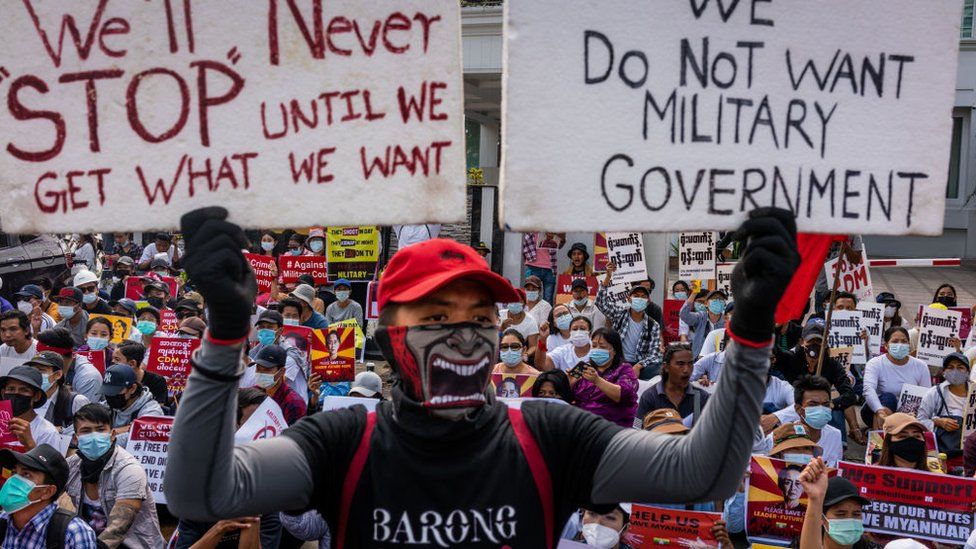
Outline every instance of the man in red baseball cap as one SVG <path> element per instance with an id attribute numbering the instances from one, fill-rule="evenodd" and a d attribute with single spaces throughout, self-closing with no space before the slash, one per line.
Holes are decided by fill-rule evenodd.
<path id="1" fill-rule="evenodd" d="M 181 223 L 187 243 L 184 267 L 208 303 L 209 326 L 174 422 L 167 466 L 177 472 L 165 485 L 168 504 L 175 515 L 192 520 L 212 520 L 284 510 L 317 509 L 332 528 L 335 547 L 554 547 L 565 520 L 583 504 L 628 501 L 688 502 L 723 499 L 735 491 L 750 454 L 761 408 L 776 305 L 798 264 L 793 217 L 788 212 L 770 209 L 754 212 L 739 231 L 747 245 L 731 279 L 738 305 L 731 326 L 723 379 L 693 430 L 685 437 L 667 437 L 618 426 L 578 408 L 539 401 L 510 410 L 486 389 L 498 346 L 496 302 L 511 302 L 516 294 L 508 282 L 491 272 L 472 248 L 440 239 L 410 246 L 394 256 L 379 284 L 380 326 L 375 335 L 397 378 L 390 402 L 380 403 L 373 414 L 360 406 L 308 416 L 276 438 L 234 447 L 235 398 L 256 283 L 239 250 L 246 247 L 242 229 L 225 221 L 226 210 L 211 208 L 188 213 Z"/>

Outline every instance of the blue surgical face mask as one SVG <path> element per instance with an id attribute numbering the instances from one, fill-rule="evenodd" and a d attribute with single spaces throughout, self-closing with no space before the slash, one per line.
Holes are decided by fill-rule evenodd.
<path id="1" fill-rule="evenodd" d="M 99 296 L 95 293 L 85 293 L 82 298 L 83 304 L 90 305 L 96 302 Z"/>
<path id="2" fill-rule="evenodd" d="M 500 356 L 503 363 L 510 367 L 516 366 L 521 363 L 522 359 L 522 350 L 509 349 L 511 350 L 503 350 L 500 352 Z"/>
<path id="3" fill-rule="evenodd" d="M 598 366 L 602 366 L 608 363 L 610 359 L 610 351 L 606 349 L 596 348 L 592 348 L 589 353 L 589 358 L 592 362 Z"/>
<path id="4" fill-rule="evenodd" d="M 698 302 L 695 302 L 694 306 L 696 312 L 703 313 L 707 311 L 708 309 L 706 305 L 702 303 Z"/>
<path id="5" fill-rule="evenodd" d="M 808 454 L 790 453 L 785 453 L 783 456 L 784 460 L 790 463 L 805 465 L 811 462 L 814 456 Z"/>
<path id="6" fill-rule="evenodd" d="M 909 356 L 910 350 L 910 345 L 907 343 L 892 343 L 888 345 L 888 351 L 891 356 L 896 360 L 900 360 L 904 359 Z"/>
<path id="7" fill-rule="evenodd" d="M 678 291 L 673 294 L 674 298 L 678 300 L 683 300 L 681 301 L 687 300 L 688 296 L 688 293 L 683 291 Z"/>
<path id="8" fill-rule="evenodd" d="M 269 252 L 272 251 L 275 245 L 275 243 L 274 242 L 262 241 L 260 245 L 263 251 Z"/>
<path id="9" fill-rule="evenodd" d="M 30 500 L 30 493 L 34 488 L 48 486 L 46 485 L 37 485 L 29 479 L 18 474 L 15 474 L 6 481 L 0 491 L 0 508 L 9 515 L 18 511 L 40 500 Z"/>
<path id="10" fill-rule="evenodd" d="M 275 384 L 275 374 L 259 373 L 255 373 L 255 385 L 262 389 L 267 389 Z"/>
<path id="11" fill-rule="evenodd" d="M 94 461 L 101 457 L 108 451 L 112 444 L 111 437 L 111 433 L 94 432 L 78 436 L 78 447 L 80 452 L 90 461 Z"/>
<path id="12" fill-rule="evenodd" d="M 275 330 L 263 328 L 257 331 L 257 338 L 259 342 L 263 345 L 269 345 L 273 344 L 276 338 L 276 334 Z"/>
<path id="13" fill-rule="evenodd" d="M 709 300 L 708 308 L 711 313 L 716 314 L 723 314 L 725 310 L 726 304 L 724 300 L 717 299 Z"/>
<path id="14" fill-rule="evenodd" d="M 832 412 L 830 408 L 825 406 L 811 406 L 804 409 L 805 423 L 809 426 L 815 429 L 822 429 L 832 420 Z"/>
<path id="15" fill-rule="evenodd" d="M 631 297 L 631 309 L 636 312 L 643 312 L 647 308 L 648 302 L 648 298 L 635 297 Z"/>
<path id="16" fill-rule="evenodd" d="M 526 290 L 527 301 L 534 302 L 539 301 L 540 293 L 538 290 L 534 291 Z"/>
<path id="17" fill-rule="evenodd" d="M 312 251 L 317 253 L 321 251 L 324 247 L 324 243 L 319 239 L 315 239 L 310 242 L 308 247 Z"/>
<path id="18" fill-rule="evenodd" d="M 89 348 L 94 351 L 98 351 L 103 350 L 108 347 L 109 343 L 109 339 L 92 336 L 88 336 L 86 342 Z"/>
<path id="19" fill-rule="evenodd" d="M 284 325 L 289 326 L 296 326 L 300 325 L 300 323 L 299 319 L 289 318 L 284 318 L 283 321 Z"/>
<path id="20" fill-rule="evenodd" d="M 49 388 L 50 388 L 52 383 L 48 374 L 42 374 L 42 383 L 41 387 L 44 392 L 47 392 Z"/>
<path id="21" fill-rule="evenodd" d="M 63 319 L 68 319 L 72 318 L 75 314 L 75 307 L 70 305 L 58 305 L 57 307 L 59 315 Z"/>
<path id="22" fill-rule="evenodd" d="M 863 537 L 864 531 L 863 520 L 860 518 L 850 518 L 848 519 L 826 519 L 828 524 L 828 534 L 838 545 L 852 546 L 856 543 Z"/>
<path id="23" fill-rule="evenodd" d="M 157 324 L 153 321 L 141 320 L 136 323 L 136 328 L 141 334 L 146 335 L 150 335 L 154 334 L 157 328 Z"/>
<path id="24" fill-rule="evenodd" d="M 571 324 L 572 320 L 572 316 L 569 314 L 563 314 L 556 317 L 555 320 L 556 327 L 560 330 L 568 330 Z"/>
<path id="25" fill-rule="evenodd" d="M 524 308 L 523 304 L 517 302 L 515 303 L 511 303 L 507 304 L 507 309 L 510 314 L 517 315 L 522 313 Z"/>
<path id="26" fill-rule="evenodd" d="M 583 307 L 587 305 L 589 300 L 589 298 L 588 297 L 584 297 L 579 299 L 574 299 L 573 302 L 577 307 Z"/>
<path id="27" fill-rule="evenodd" d="M 336 290 L 335 293 L 336 298 L 341 302 L 348 300 L 351 294 L 351 291 L 345 290 Z"/>

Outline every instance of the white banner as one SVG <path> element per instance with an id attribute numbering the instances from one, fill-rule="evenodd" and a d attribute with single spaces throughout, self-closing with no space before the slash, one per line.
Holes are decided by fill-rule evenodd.
<path id="1" fill-rule="evenodd" d="M 941 367 L 943 358 L 955 350 L 948 342 L 949 338 L 958 337 L 961 318 L 961 313 L 956 311 L 935 309 L 930 307 L 925 307 L 917 327 L 919 335 L 916 357 L 931 366 Z"/>
<path id="2" fill-rule="evenodd" d="M 606 236 L 609 260 L 615 263 L 616 267 L 612 277 L 612 285 L 642 281 L 648 278 L 643 245 L 643 239 L 641 233 L 607 233 Z"/>
<path id="3" fill-rule="evenodd" d="M 353 225 L 462 221 L 465 202 L 462 66 L 460 52 L 460 9 L 457 0 L 400 0 L 395 3 L 345 0 L 296 2 L 243 0 L 125 1 L 31 0 L 0 4 L 3 21 L 0 126 L 0 193 L 0 218 L 6 232 L 97 232 L 101 230 L 141 230 L 177 227 L 181 213 L 203 206 L 225 205 L 235 222 L 251 228 L 280 226 L 286 211 L 288 226 L 316 225 L 327 219 Z"/>
<path id="4" fill-rule="evenodd" d="M 864 346 L 861 334 L 864 325 L 861 311 L 848 311 L 834 310 L 831 315 L 830 327 L 827 344 L 831 348 L 852 347 L 851 364 L 866 364 L 866 359 Z"/>
<path id="5" fill-rule="evenodd" d="M 938 235 L 942 229 L 959 45 L 961 0 L 887 0 L 883 3 L 843 0 L 809 2 L 630 0 L 523 0 L 506 2 L 506 82 L 503 101 L 503 224 L 511 230 L 654 231 L 730 230 L 739 226 L 752 208 L 771 205 L 792 209 L 802 232 Z"/>
<path id="6" fill-rule="evenodd" d="M 828 286 L 832 286 L 838 261 L 840 261 L 839 286 L 838 290 L 853 294 L 859 300 L 874 300 L 873 285 L 871 279 L 868 257 L 866 251 L 862 249 L 860 263 L 850 263 L 843 254 L 837 258 L 829 261 L 825 264 L 824 269 Z"/>
<path id="7" fill-rule="evenodd" d="M 678 239 L 678 249 L 679 279 L 686 280 L 710 280 L 715 278 L 716 252 L 716 232 L 695 232 L 693 233 L 680 233 Z"/>
<path id="8" fill-rule="evenodd" d="M 913 416 L 917 415 L 921 402 L 929 388 L 905 383 L 902 388 L 899 398 L 897 412 L 905 413 Z"/>
<path id="9" fill-rule="evenodd" d="M 863 326 L 868 330 L 869 340 L 869 349 L 872 357 L 880 354 L 885 304 L 866 300 L 858 302 L 857 309 L 862 312 Z"/>
<path id="10" fill-rule="evenodd" d="M 734 261 L 729 263 L 717 263 L 715 272 L 716 284 L 716 289 L 725 292 L 731 301 L 734 297 L 732 293 L 731 278 L 733 272 L 736 264 Z"/>
<path id="11" fill-rule="evenodd" d="M 245 423 L 235 432 L 235 444 L 242 444 L 258 440 L 277 437 L 287 427 L 287 423 L 279 406 L 272 398 L 265 398 L 263 402 L 257 407 Z"/>
<path id="12" fill-rule="evenodd" d="M 159 416 L 144 416 L 133 421 L 126 449 L 140 464 L 145 470 L 149 487 L 157 504 L 166 504 L 166 499 L 163 489 L 166 467 L 169 440 L 174 418 Z"/>

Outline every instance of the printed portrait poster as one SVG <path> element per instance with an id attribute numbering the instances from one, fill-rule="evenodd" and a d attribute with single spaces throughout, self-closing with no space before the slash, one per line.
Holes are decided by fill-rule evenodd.
<path id="1" fill-rule="evenodd" d="M 130 276 L 125 279 L 125 297 L 135 301 L 139 301 L 143 299 L 143 288 L 148 279 L 158 280 L 164 282 L 168 287 L 170 292 L 169 296 L 174 296 L 178 295 L 178 283 L 176 277 L 161 276 L 153 274 L 148 274 L 144 276 Z"/>
<path id="2" fill-rule="evenodd" d="M 719 548 L 719 543 L 710 532 L 715 523 L 722 518 L 722 513 L 689 511 L 634 504 L 632 508 L 627 538 L 631 547 L 642 549 L 653 549 L 661 546 L 678 547 L 692 547 L 696 549 Z"/>
<path id="3" fill-rule="evenodd" d="M 126 449 L 145 470 L 149 488 L 152 492 L 156 503 L 166 504 L 166 498 L 163 489 L 166 469 L 168 446 L 174 418 L 159 416 L 143 416 L 133 421 Z"/>
<path id="4" fill-rule="evenodd" d="M 955 350 L 949 343 L 950 338 L 959 337 L 962 316 L 960 312 L 949 310 L 942 310 L 929 307 L 924 307 L 917 327 L 919 331 L 918 345 L 916 357 L 931 366 L 941 367 L 944 357 Z"/>
<path id="5" fill-rule="evenodd" d="M 302 326 L 287 326 L 283 326 L 280 338 L 281 346 L 287 349 L 293 347 L 299 349 L 305 357 L 307 363 L 311 357 L 312 342 L 314 337 L 313 333 L 313 329 Z"/>
<path id="6" fill-rule="evenodd" d="M 325 329 L 317 329 L 312 332 L 310 361 L 313 372 L 319 373 L 324 382 L 330 382 L 353 381 L 355 376 L 356 340 L 355 329 L 347 326 L 331 326 Z"/>
<path id="7" fill-rule="evenodd" d="M 491 384 L 497 396 L 501 398 L 512 398 L 531 397 L 531 390 L 537 378 L 537 375 L 525 374 L 492 373 L 490 379 Z"/>
<path id="8" fill-rule="evenodd" d="M 185 388 L 187 379 L 191 371 L 191 362 L 192 353 L 201 345 L 201 339 L 194 338 L 155 336 L 152 341 L 147 362 L 147 370 L 158 374 L 166 378 L 168 393 L 171 398 L 181 393 Z"/>
<path id="9" fill-rule="evenodd" d="M 325 285 L 329 283 L 328 266 L 328 258 L 321 256 L 300 256 L 282 255 L 278 257 L 279 267 L 279 273 L 280 281 L 284 284 L 296 283 L 301 275 L 308 274 L 312 276 L 313 280 L 316 285 Z"/>
<path id="10" fill-rule="evenodd" d="M 379 231 L 377 226 L 352 226 L 350 227 L 330 227 L 326 229 L 328 268 L 329 276 L 331 280 L 344 278 L 351 281 L 368 281 L 374 278 L 379 257 Z"/>
<path id="11" fill-rule="evenodd" d="M 863 523 L 866 531 L 900 538 L 906 537 L 959 546 L 966 542 L 974 528 L 974 515 L 971 507 L 976 498 L 976 479 L 931 473 L 914 470 L 841 462 L 840 473 L 858 487 L 859 493 L 871 503 L 863 508 Z"/>
<path id="12" fill-rule="evenodd" d="M 806 497 L 798 478 L 803 469 L 802 465 L 762 456 L 753 455 L 750 464 L 750 474 L 746 485 L 747 498 L 745 511 L 746 519 L 746 533 L 749 539 L 774 544 L 787 545 L 800 534 L 806 509 Z"/>
<path id="13" fill-rule="evenodd" d="M 868 436 L 865 453 L 865 463 L 870 464 L 876 464 L 879 460 L 884 441 L 883 431 L 879 430 L 872 430 L 868 432 Z M 925 431 L 923 434 L 926 445 L 927 466 L 930 471 L 935 472 L 941 471 L 941 464 L 939 458 L 939 452 L 935 435 L 932 431 Z"/>
<path id="14" fill-rule="evenodd" d="M 572 284 L 575 279 L 580 278 L 586 281 L 589 297 L 595 301 L 599 288 L 599 282 L 597 277 L 593 276 L 588 277 L 568 275 L 557 275 L 557 280 L 555 302 L 557 304 L 567 304 L 573 301 L 572 292 Z"/>
<path id="15" fill-rule="evenodd" d="M 606 234 L 598 231 L 594 236 L 594 241 L 593 268 L 593 272 L 602 273 L 606 271 L 607 264 L 609 263 L 609 257 L 606 238 Z"/>
<path id="16" fill-rule="evenodd" d="M 566 233 L 540 232 L 537 235 L 536 244 L 537 248 L 553 250 L 559 249 L 560 245 L 566 242 Z"/>
<path id="17" fill-rule="evenodd" d="M 277 266 L 274 258 L 272 257 L 251 253 L 244 253 L 244 256 L 253 270 L 258 286 L 258 293 L 265 293 L 270 292 L 272 283 L 277 274 Z"/>
<path id="18" fill-rule="evenodd" d="M 104 318 L 110 322 L 112 326 L 112 337 L 109 342 L 117 345 L 128 339 L 132 329 L 133 322 L 132 318 L 117 315 L 99 314 L 91 314 L 88 318 Z"/>
<path id="19" fill-rule="evenodd" d="M 662 328 L 662 337 L 667 345 L 680 339 L 679 330 L 679 324 L 680 320 L 679 315 L 681 309 L 685 301 L 674 299 L 665 299 L 662 308 L 664 325 Z"/>
<path id="20" fill-rule="evenodd" d="M 683 232 L 678 235 L 678 249 L 679 279 L 686 280 L 709 280 L 715 278 L 716 255 L 716 232 Z"/>
<path id="21" fill-rule="evenodd" d="M 630 233 L 606 233 L 609 259 L 617 266 L 611 281 L 613 285 L 638 282 L 648 279 L 644 252 L 643 239 L 641 233 L 632 232 Z"/>

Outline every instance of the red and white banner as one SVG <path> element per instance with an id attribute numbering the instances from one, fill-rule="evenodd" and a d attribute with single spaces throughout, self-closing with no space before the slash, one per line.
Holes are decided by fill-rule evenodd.
<path id="1" fill-rule="evenodd" d="M 187 379 L 191 371 L 191 364 L 190 360 L 193 352 L 200 346 L 201 340 L 195 338 L 169 337 L 157 336 L 153 338 L 147 363 L 148 371 L 154 372 L 166 378 L 169 397 L 182 393 L 185 388 Z"/>
<path id="2" fill-rule="evenodd" d="M 147 279 L 162 281 L 168 286 L 170 296 L 176 296 L 178 291 L 178 283 L 176 278 L 152 274 L 141 277 L 139 276 L 130 276 L 125 279 L 125 297 L 132 300 L 137 301 L 143 300 L 143 288 L 146 283 Z"/>
<path id="3" fill-rule="evenodd" d="M 83 356 L 103 375 L 106 368 L 106 355 L 104 351 L 93 351 L 90 350 L 86 351 L 75 351 L 75 356 Z"/>
<path id="4" fill-rule="evenodd" d="M 255 275 L 259 293 L 266 293 L 270 291 L 272 283 L 277 273 L 277 266 L 274 258 L 258 254 L 248 253 L 244 253 L 244 256 L 250 265 Z"/>
<path id="5" fill-rule="evenodd" d="M 328 283 L 328 263 L 327 258 L 320 256 L 297 256 L 283 255 L 279 257 L 279 266 L 280 278 L 282 283 L 293 283 L 298 281 L 299 276 L 306 274 L 310 274 L 313 278 L 316 285 L 324 285 Z"/>
<path id="6" fill-rule="evenodd" d="M 573 300 L 572 293 L 572 285 L 575 279 L 582 279 L 586 281 L 589 298 L 595 299 L 599 288 L 599 283 L 597 277 L 593 276 L 586 277 L 582 276 L 564 275 L 558 275 L 557 278 L 555 304 L 565 304 L 569 303 Z"/>
<path id="7" fill-rule="evenodd" d="M 157 504 L 167 504 L 163 488 L 166 470 L 167 453 L 174 417 L 144 416 L 133 421 L 130 431 L 126 450 L 136 459 L 146 472 L 148 484 L 153 494 L 154 499 Z"/>
<path id="8" fill-rule="evenodd" d="M 861 250 L 861 261 L 857 263 L 851 263 L 843 254 L 839 257 L 825 263 L 824 268 L 828 284 L 832 284 L 835 276 L 837 264 L 840 260 L 840 268 L 839 277 L 840 281 L 839 290 L 855 295 L 860 300 L 873 299 L 874 295 L 866 249 Z"/>
<path id="9" fill-rule="evenodd" d="M 661 546 L 684 547 L 692 547 L 696 549 L 719 548 L 719 543 L 711 531 L 716 521 L 721 520 L 723 514 L 719 513 L 680 510 L 635 504 L 632 508 L 626 540 L 630 546 L 636 549 L 653 549 Z"/>
<path id="10" fill-rule="evenodd" d="M 157 333 L 161 332 L 168 334 L 174 333 L 178 331 L 180 321 L 178 319 L 174 310 L 168 309 L 162 309 L 160 312 L 160 323 L 157 329 Z"/>

